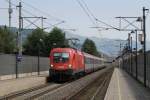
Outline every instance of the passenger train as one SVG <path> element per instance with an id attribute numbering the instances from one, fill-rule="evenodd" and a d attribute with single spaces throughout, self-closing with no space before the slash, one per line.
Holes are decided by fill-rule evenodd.
<path id="1" fill-rule="evenodd" d="M 80 51 L 75 49 L 69 48 L 55 48 L 51 50 L 49 58 L 50 58 L 50 63 L 49 76 L 53 79 L 62 79 L 70 77 L 74 77 L 84 75 L 90 73 L 91 73 L 100 69 L 104 67 L 104 62 L 106 61 L 102 58 L 97 57 Z"/>

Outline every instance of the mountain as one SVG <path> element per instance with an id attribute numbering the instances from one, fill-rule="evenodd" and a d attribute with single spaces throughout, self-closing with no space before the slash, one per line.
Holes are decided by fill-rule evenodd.
<path id="1" fill-rule="evenodd" d="M 66 38 L 76 38 L 80 40 L 79 43 L 81 47 L 84 42 L 86 38 L 88 38 L 94 41 L 98 50 L 99 51 L 104 53 L 108 55 L 112 55 L 112 52 L 114 55 L 114 52 L 117 53 L 120 47 L 118 46 L 120 45 L 119 42 L 112 39 L 101 38 L 93 37 L 86 37 L 82 36 L 69 33 L 66 33 Z M 80 46 L 79 48 L 81 48 Z"/>
<path id="2" fill-rule="evenodd" d="M 20 32 L 22 33 L 22 38 L 23 42 L 24 42 L 29 34 L 31 34 L 34 29 L 24 29 Z M 18 30 L 19 29 L 15 27 L 11 27 L 10 30 L 12 32 L 17 34 Z M 5 28 L 7 26 L 4 25 L 0 25 L 1 28 Z M 9 27 L 7 27 L 7 28 L 8 28 Z"/>
<path id="3" fill-rule="evenodd" d="M 79 48 L 81 48 L 82 45 L 85 39 L 88 38 L 94 41 L 98 50 L 98 51 L 103 52 L 103 53 L 108 55 L 111 56 L 117 56 L 120 50 L 120 42 L 121 44 L 124 44 L 121 46 L 122 50 L 123 48 L 123 45 L 124 45 L 127 43 L 127 40 L 115 39 L 101 38 L 94 37 L 90 37 L 82 36 L 70 33 L 66 33 L 66 38 L 76 38 L 80 40 L 79 42 L 80 46 Z M 150 42 L 147 42 L 147 50 L 150 50 L 150 46 L 148 45 Z M 138 47 L 139 49 L 143 47 L 139 44 L 141 43 L 138 43 Z M 133 48 L 135 48 L 135 44 L 136 44 L 134 40 L 133 42 Z"/>

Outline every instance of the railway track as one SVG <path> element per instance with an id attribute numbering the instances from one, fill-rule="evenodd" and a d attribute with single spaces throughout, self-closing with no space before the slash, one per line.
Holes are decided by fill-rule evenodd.
<path id="1" fill-rule="evenodd" d="M 105 95 L 110 81 L 113 71 L 113 69 L 108 70 L 107 72 L 105 72 L 101 75 L 94 81 L 90 84 L 86 86 L 86 87 L 76 94 L 69 99 L 70 100 L 104 100 Z"/>
<path id="2" fill-rule="evenodd" d="M 112 69 L 108 68 L 104 69 L 100 70 L 102 71 L 96 72 L 94 73 L 81 78 L 74 81 L 70 81 L 65 83 L 60 84 L 56 83 L 50 83 L 43 85 L 32 88 L 22 91 L 10 94 L 5 96 L 1 98 L 0 99 L 1 100 L 31 100 L 35 99 L 44 100 L 62 100 L 62 98 L 66 100 L 68 99 L 73 100 L 97 100 L 95 98 L 99 97 L 103 98 L 105 93 L 102 91 L 100 90 L 106 90 L 109 83 L 110 77 L 111 77 Z M 86 87 L 86 84 L 90 84 L 88 85 Z M 89 98 L 88 95 L 91 96 Z M 90 95 L 89 94 L 87 93 L 90 93 Z M 99 99 L 102 100 L 104 99 Z M 70 97 L 71 95 L 71 99 Z M 93 91 L 90 91 L 91 90 Z M 102 95 L 99 95 L 100 94 Z"/>
<path id="3" fill-rule="evenodd" d="M 55 83 L 48 83 L 43 85 L 42 85 L 28 89 L 21 91 L 9 94 L 9 95 L 4 96 L 0 98 L 0 100 L 28 100 L 35 99 L 49 92 L 61 87 L 62 86 L 63 86 L 68 83 L 59 84 Z"/>

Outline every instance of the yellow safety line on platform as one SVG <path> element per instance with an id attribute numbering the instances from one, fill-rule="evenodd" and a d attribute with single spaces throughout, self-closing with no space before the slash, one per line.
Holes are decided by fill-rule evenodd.
<path id="1" fill-rule="evenodd" d="M 119 92 L 118 90 L 119 94 L 119 100 L 123 100 L 121 99 L 121 95 L 120 84 L 118 74 L 118 72 L 119 68 L 117 71 L 117 78 L 118 84 L 118 88 Z"/>

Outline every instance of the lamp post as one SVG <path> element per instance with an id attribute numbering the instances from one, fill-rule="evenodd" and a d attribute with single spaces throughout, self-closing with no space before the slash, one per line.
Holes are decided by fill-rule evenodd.
<path id="1" fill-rule="evenodd" d="M 128 53 L 130 56 L 131 45 L 131 41 L 130 43 L 131 39 L 130 36 L 131 38 L 131 33 L 128 33 Z M 131 63 L 131 59 L 130 62 L 128 69 L 129 74 L 130 73 Z"/>
<path id="2" fill-rule="evenodd" d="M 40 75 L 40 47 L 41 49 L 40 44 L 41 43 L 44 41 L 42 39 L 39 39 L 39 41 L 37 45 L 38 47 L 38 75 Z"/>
<path id="3" fill-rule="evenodd" d="M 145 16 L 146 11 L 149 11 L 149 9 L 146 9 L 144 6 L 143 9 L 143 28 L 144 42 L 144 85 L 146 88 L 146 59 L 147 61 L 146 56 L 146 14 Z"/>
<path id="4" fill-rule="evenodd" d="M 133 68 L 132 64 L 133 66 L 132 59 L 132 40 L 131 33 L 128 33 L 128 45 L 129 53 L 130 63 L 129 72 L 132 76 L 132 66 Z"/>
<path id="5" fill-rule="evenodd" d="M 121 60 L 122 58 L 122 68 L 126 67 L 123 65 L 125 64 L 124 59 L 124 53 L 122 51 L 124 50 L 121 48 L 125 46 L 124 42 L 123 42 L 120 40 L 115 40 L 121 42 L 119 43 L 120 51 L 119 50 L 120 54 L 119 53 Z"/>
<path id="6" fill-rule="evenodd" d="M 131 38 L 131 55 L 130 53 L 131 57 L 131 75 L 133 75 L 133 64 L 132 57 L 133 59 L 132 52 L 132 35 Z"/>
<path id="7" fill-rule="evenodd" d="M 136 80 L 138 76 L 137 71 L 137 65 L 138 67 L 137 61 L 138 63 L 137 58 L 137 53 L 138 49 L 137 44 L 137 40 L 138 36 L 137 38 L 138 35 L 137 30 L 131 31 L 131 34 L 134 33 L 135 33 L 136 37 L 136 47 L 135 51 L 136 51 L 135 59 L 136 63 L 135 62 L 136 66 Z"/>

